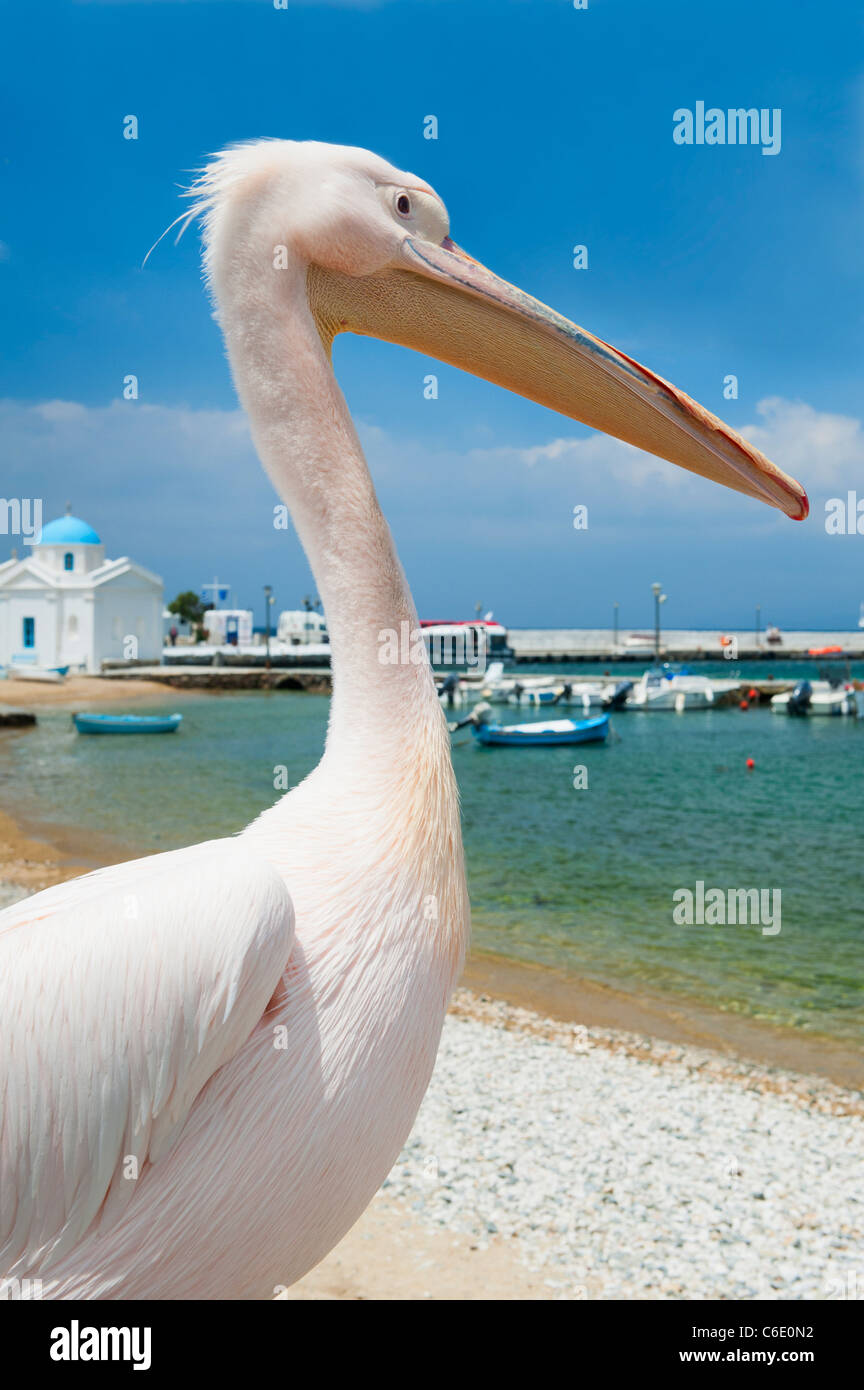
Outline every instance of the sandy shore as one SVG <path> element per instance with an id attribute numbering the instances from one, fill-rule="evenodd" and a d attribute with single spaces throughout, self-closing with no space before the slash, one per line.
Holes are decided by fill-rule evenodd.
<path id="1" fill-rule="evenodd" d="M 162 701 L 188 698 L 189 693 L 152 680 L 140 679 L 111 680 L 93 676 L 71 676 L 58 684 L 9 679 L 0 682 L 0 706 L 38 711 L 40 707 L 65 707 L 85 709 L 96 705 L 117 704 L 132 704 L 157 698 Z"/>
<path id="2" fill-rule="evenodd" d="M 629 994 L 547 969 L 475 953 L 451 1008 L 433 1081 L 410 1140 L 389 1178 L 361 1221 L 321 1265 L 280 1297 L 290 1299 L 828 1298 L 864 1274 L 864 1107 L 862 1058 L 849 1047 L 774 1029 L 689 1003 Z M 0 812 L 0 905 L 115 858 L 86 834 L 22 826 Z"/>

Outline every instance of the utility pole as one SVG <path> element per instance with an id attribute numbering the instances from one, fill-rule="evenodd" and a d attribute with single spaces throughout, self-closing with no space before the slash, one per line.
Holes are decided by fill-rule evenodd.
<path id="1" fill-rule="evenodd" d="M 655 655 L 658 662 L 661 654 L 661 638 L 660 605 L 667 600 L 667 595 L 662 592 L 662 586 L 658 581 L 651 585 L 654 596 L 655 606 Z"/>
<path id="2" fill-rule="evenodd" d="M 270 647 L 271 608 L 273 601 L 272 588 L 269 584 L 263 586 L 265 595 L 265 621 L 266 669 L 269 670 L 271 665 Z"/>

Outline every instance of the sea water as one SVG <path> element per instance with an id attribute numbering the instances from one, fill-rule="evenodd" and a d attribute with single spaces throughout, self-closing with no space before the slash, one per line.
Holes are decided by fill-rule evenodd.
<path id="1" fill-rule="evenodd" d="M 480 748 L 466 730 L 453 735 L 453 760 L 460 788 L 475 945 L 481 949 L 552 966 L 632 991 L 640 988 L 709 1003 L 726 1010 L 849 1040 L 864 1034 L 862 866 L 864 862 L 864 720 L 775 716 L 764 706 L 675 713 L 629 711 L 614 715 L 609 743 L 573 747 Z M 0 806 L 25 823 L 74 827 L 93 834 L 95 863 L 110 849 L 129 855 L 168 849 L 237 831 L 315 767 L 323 747 L 329 699 L 301 693 L 255 692 L 177 699 L 169 693 L 145 707 L 148 712 L 184 712 L 180 733 L 158 737 L 88 737 L 76 735 L 69 712 L 45 708 L 35 729 L 6 734 L 0 745 Z M 681 890 L 695 891 L 708 889 L 769 891 L 782 905 L 780 930 L 767 932 L 754 922 L 675 921 Z M 523 722 L 532 716 L 522 708 L 501 716 Z"/>

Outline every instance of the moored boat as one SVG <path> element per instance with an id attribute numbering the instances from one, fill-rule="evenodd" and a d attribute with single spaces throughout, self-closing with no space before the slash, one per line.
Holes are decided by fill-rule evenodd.
<path id="1" fill-rule="evenodd" d="M 579 709 L 587 716 L 591 711 L 616 710 L 624 707 L 632 689 L 632 681 L 593 681 L 551 680 L 546 676 L 505 677 L 500 666 L 493 676 L 491 667 L 481 691 L 483 698 L 494 703 L 504 703 L 534 708 L 544 706 Z"/>
<path id="2" fill-rule="evenodd" d="M 686 710 L 710 708 L 714 705 L 715 697 L 712 682 L 705 676 L 691 675 L 685 668 L 677 669 L 668 665 L 648 669 L 635 685 L 629 697 L 629 707 L 645 710 L 670 710 L 681 712 Z"/>
<path id="3" fill-rule="evenodd" d="M 606 740 L 610 721 L 606 714 L 579 720 L 566 719 L 505 726 L 483 720 L 472 721 L 472 732 L 479 743 L 486 745 L 509 746 L 538 746 L 579 744 Z"/>
<path id="4" fill-rule="evenodd" d="M 832 685 L 829 681 L 815 681 L 803 680 L 798 682 L 792 690 L 779 693 L 771 698 L 771 713 L 799 716 L 843 716 L 864 718 L 864 689 L 856 689 L 852 682 Z"/>
<path id="5" fill-rule="evenodd" d="M 177 730 L 182 720 L 182 715 L 178 713 L 165 716 L 158 716 L 74 713 L 72 717 L 76 730 L 82 734 L 155 734 L 172 733 Z"/>
<path id="6" fill-rule="evenodd" d="M 17 665 L 13 663 L 7 667 L 7 678 L 30 682 L 57 683 L 64 681 L 69 669 L 69 666 L 47 667 L 38 667 L 34 665 Z"/>

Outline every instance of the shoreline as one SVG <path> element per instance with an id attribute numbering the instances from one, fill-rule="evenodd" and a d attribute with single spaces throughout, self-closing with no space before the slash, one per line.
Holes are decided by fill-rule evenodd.
<path id="1" fill-rule="evenodd" d="M 723 1010 L 684 996 L 663 995 L 645 990 L 636 993 L 545 965 L 474 950 L 469 957 L 459 983 L 481 1001 L 486 996 L 555 1022 L 654 1040 L 681 1047 L 702 1049 L 759 1066 L 823 1078 L 838 1086 L 860 1091 L 864 1088 L 864 1056 L 850 1044 L 819 1034 L 807 1034 Z"/>
<path id="2" fill-rule="evenodd" d="M 732 1065 L 738 1061 L 802 1076 L 813 1076 L 850 1090 L 864 1091 L 864 1058 L 853 1046 L 828 1037 L 805 1034 L 722 1010 L 692 999 L 641 990 L 637 993 L 548 966 L 474 950 L 469 955 L 450 1011 L 464 1014 L 469 994 L 479 1012 L 497 1001 L 516 1011 L 559 1025 L 602 1033 L 627 1052 L 644 1051 L 646 1044 L 709 1051 Z M 0 811 L 0 906 L 5 906 L 3 888 L 20 889 L 27 895 L 105 865 L 139 857 L 137 850 L 77 828 L 15 819 L 6 811 Z"/>
<path id="3" fill-rule="evenodd" d="M 100 705 L 158 700 L 163 701 L 186 698 L 189 692 L 154 680 L 136 678 L 113 680 L 96 676 L 83 675 L 68 677 L 58 684 L 35 682 L 7 678 L 0 683 L 0 708 L 7 707 L 14 710 L 69 706 L 78 709 L 90 704 Z"/>

